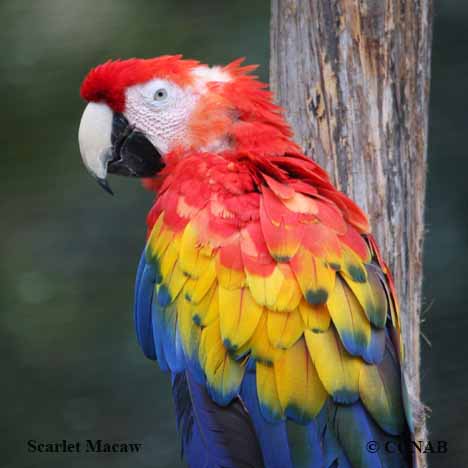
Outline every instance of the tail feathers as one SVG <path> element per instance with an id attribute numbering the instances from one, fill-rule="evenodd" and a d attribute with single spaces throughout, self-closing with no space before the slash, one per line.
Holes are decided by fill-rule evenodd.
<path id="1" fill-rule="evenodd" d="M 177 425 L 182 445 L 182 455 L 189 468 L 264 468 L 262 454 L 255 433 L 248 414 L 240 401 L 236 399 L 226 407 L 221 407 L 212 401 L 204 386 L 198 384 L 188 371 L 173 374 L 172 388 L 177 418 Z"/>

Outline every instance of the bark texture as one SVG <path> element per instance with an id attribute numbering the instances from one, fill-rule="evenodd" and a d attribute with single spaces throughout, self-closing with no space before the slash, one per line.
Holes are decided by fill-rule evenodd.
<path id="1" fill-rule="evenodd" d="M 297 141 L 309 155 L 326 168 L 339 188 L 353 198 L 369 215 L 374 234 L 394 274 L 402 311 L 402 324 L 406 352 L 405 371 L 414 403 L 417 441 L 426 438 L 424 415 L 420 402 L 420 327 L 426 162 L 432 28 L 432 0 L 272 0 L 271 37 L 271 86 L 279 104 L 284 107 Z M 421 458 L 418 466 L 426 466 L 425 460 Z"/>

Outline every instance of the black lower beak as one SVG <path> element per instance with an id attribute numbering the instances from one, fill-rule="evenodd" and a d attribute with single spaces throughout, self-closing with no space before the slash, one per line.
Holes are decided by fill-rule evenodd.
<path id="1" fill-rule="evenodd" d="M 115 195 L 114 194 L 109 184 L 106 179 L 102 178 L 96 178 L 97 181 L 100 186 L 107 192 L 111 195 Z"/>
<path id="2" fill-rule="evenodd" d="M 132 127 L 124 115 L 120 113 L 114 113 L 112 127 L 111 141 L 112 145 L 112 157 L 108 163 L 107 168 L 108 173 L 116 174 L 124 176 L 137 177 L 152 177 L 162 170 L 164 166 L 161 155 L 158 151 L 143 133 Z M 109 191 L 110 189 L 106 182 L 105 189 Z"/>

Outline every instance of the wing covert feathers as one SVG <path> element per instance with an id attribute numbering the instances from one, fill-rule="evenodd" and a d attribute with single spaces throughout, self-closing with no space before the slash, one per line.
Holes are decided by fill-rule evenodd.
<path id="1" fill-rule="evenodd" d="M 290 420 L 305 426 L 310 441 L 319 436 L 310 429 L 326 408 L 334 408 L 336 426 L 320 443 L 336 447 L 336 461 L 341 457 L 352 465 L 364 455 L 350 446 L 342 425 L 366 419 L 366 437 L 377 430 L 392 436 L 402 435 L 406 429 L 400 386 L 400 361 L 402 354 L 398 305 L 390 273 L 381 258 L 374 240 L 367 232 L 367 221 L 358 208 L 343 195 L 335 191 L 319 172 L 313 172 L 306 165 L 295 167 L 294 172 L 317 183 L 319 190 L 308 184 L 283 180 L 271 169 L 257 179 L 258 189 L 235 194 L 221 188 L 202 200 L 198 197 L 190 198 L 188 189 L 182 183 L 161 193 L 151 214 L 153 223 L 137 276 L 135 316 L 138 338 L 147 356 L 158 359 L 162 368 L 177 373 L 189 371 L 205 386 L 210 397 L 219 405 L 227 405 L 246 389 L 244 381 L 250 381 L 248 395 L 258 406 L 253 413 L 272 424 L 282 424 Z M 279 157 L 277 169 L 281 175 L 294 163 Z"/>

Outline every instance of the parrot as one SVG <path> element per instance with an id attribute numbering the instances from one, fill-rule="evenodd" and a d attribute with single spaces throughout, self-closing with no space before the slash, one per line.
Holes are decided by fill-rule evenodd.
<path id="1" fill-rule="evenodd" d="M 284 114 L 267 86 L 253 73 L 257 65 L 245 65 L 243 58 L 221 66 L 211 66 L 177 55 L 109 60 L 89 70 L 79 89 L 85 104 L 78 131 L 80 153 L 86 169 L 106 191 L 113 193 L 106 177 L 110 174 L 139 178 L 144 187 L 154 194 L 154 202 L 146 218 L 145 243 L 135 275 L 134 318 L 137 340 L 144 354 L 169 375 L 183 462 L 190 468 L 366 468 L 409 467 L 415 464 L 408 447 L 414 430 L 403 366 L 404 355 L 399 305 L 392 276 L 371 233 L 368 217 L 357 204 L 337 188 L 325 170 L 298 147 Z"/>

